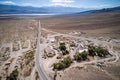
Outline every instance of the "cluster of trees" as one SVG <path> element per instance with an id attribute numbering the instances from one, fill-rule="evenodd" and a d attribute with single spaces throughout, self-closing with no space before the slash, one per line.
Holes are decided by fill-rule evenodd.
<path id="1" fill-rule="evenodd" d="M 89 46 L 88 47 L 88 51 L 84 51 L 80 53 L 78 51 L 74 56 L 74 60 L 78 61 L 82 61 L 87 60 L 87 56 L 89 55 L 90 56 L 95 56 L 104 57 L 109 54 L 108 50 L 103 48 L 103 47 Z M 65 58 L 61 61 L 57 63 L 54 63 L 53 66 L 53 70 L 58 69 L 56 70 L 61 70 L 66 68 L 70 66 L 73 61 L 70 57 L 71 56 L 69 56 Z M 60 50 L 64 53 L 66 50 L 65 43 L 61 43 L 59 47 Z"/>
<path id="2" fill-rule="evenodd" d="M 61 61 L 57 63 L 54 63 L 53 66 L 53 70 L 58 69 L 56 70 L 61 70 L 66 68 L 70 66 L 73 61 L 70 56 L 69 56 L 65 58 Z"/>
<path id="3" fill-rule="evenodd" d="M 92 46 L 88 46 L 88 51 L 90 56 L 95 56 L 104 57 L 109 54 L 108 50 L 101 47 Z"/>
<path id="4" fill-rule="evenodd" d="M 74 60 L 79 61 L 86 60 L 88 55 L 88 52 L 86 51 L 84 51 L 80 53 L 78 51 L 74 56 Z"/>
<path id="5" fill-rule="evenodd" d="M 17 69 L 16 69 L 9 75 L 11 76 L 8 76 L 6 80 L 17 80 L 18 74 L 19 73 Z"/>
<path id="6" fill-rule="evenodd" d="M 69 51 L 67 50 L 66 49 L 65 43 L 60 43 L 59 49 L 61 50 L 63 55 L 69 54 Z"/>
<path id="7" fill-rule="evenodd" d="M 74 60 L 79 61 L 81 61 L 86 60 L 88 55 L 93 56 L 105 57 L 105 56 L 109 54 L 108 50 L 103 48 L 103 47 L 89 46 L 88 47 L 88 51 L 84 51 L 81 53 L 77 52 L 74 56 Z"/>

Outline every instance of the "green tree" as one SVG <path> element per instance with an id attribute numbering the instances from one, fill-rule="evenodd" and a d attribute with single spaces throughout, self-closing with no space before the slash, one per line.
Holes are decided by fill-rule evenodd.
<path id="1" fill-rule="evenodd" d="M 94 46 L 88 46 L 88 51 L 90 56 L 95 56 L 96 54 L 95 55 L 96 49 L 96 47 Z"/>
<path id="2" fill-rule="evenodd" d="M 62 51 L 66 51 L 66 48 L 65 43 L 60 43 L 59 49 Z"/>
<path id="3" fill-rule="evenodd" d="M 69 54 L 69 51 L 67 50 L 66 49 L 65 43 L 60 43 L 59 49 L 61 50 L 63 55 Z"/>
<path id="4" fill-rule="evenodd" d="M 87 51 L 83 51 L 81 54 L 82 59 L 85 60 L 87 59 L 88 52 Z"/>
<path id="5" fill-rule="evenodd" d="M 72 58 L 71 60 L 70 56 L 67 57 L 63 59 L 65 60 L 61 61 L 66 65 L 66 67 L 70 66 L 71 62 L 72 64 Z"/>
<path id="6" fill-rule="evenodd" d="M 70 56 L 69 56 L 65 58 L 61 61 L 57 63 L 54 63 L 53 66 L 53 70 L 58 69 L 56 70 L 61 70 L 66 68 L 70 66 L 72 62 L 72 58 L 71 60 Z"/>
<path id="7" fill-rule="evenodd" d="M 87 51 L 83 51 L 82 53 L 77 52 L 74 56 L 74 58 L 76 61 L 80 61 L 88 59 L 87 58 L 88 52 Z"/>
<path id="8" fill-rule="evenodd" d="M 108 50 L 101 47 L 89 46 L 88 47 L 88 51 L 90 56 L 93 56 L 98 55 L 100 57 L 104 57 L 109 54 Z"/>
<path id="9" fill-rule="evenodd" d="M 74 59 L 77 61 L 81 61 L 82 59 L 81 55 L 79 55 L 81 54 L 77 52 L 74 56 Z"/>
<path id="10" fill-rule="evenodd" d="M 96 49 L 96 53 L 97 53 L 99 57 L 104 57 L 110 53 L 105 49 L 101 47 L 97 47 Z"/>

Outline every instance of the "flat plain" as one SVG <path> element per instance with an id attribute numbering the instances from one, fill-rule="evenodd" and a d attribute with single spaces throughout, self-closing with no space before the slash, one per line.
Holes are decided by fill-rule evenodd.
<path id="1" fill-rule="evenodd" d="M 65 16 L 67 15 L 61 16 L 57 16 L 49 18 L 41 19 L 42 27 L 56 31 L 64 33 L 74 31 L 76 31 L 84 33 L 84 36 L 101 36 L 116 38 L 120 38 L 120 12 L 118 11 L 114 11 L 116 12 L 103 12 L 99 13 L 83 14 L 78 14 L 80 13 L 76 14 L 69 15 Z"/>
<path id="2" fill-rule="evenodd" d="M 24 18 L 23 16 L 19 16 L 19 18 L 15 18 L 12 16 L 14 18 L 5 19 L 0 19 L 0 45 L 1 51 L 4 44 L 5 45 L 12 42 L 16 44 L 16 41 L 18 45 L 20 40 L 21 44 L 23 42 L 28 41 L 30 40 L 32 46 L 32 41 L 34 41 L 34 48 L 36 45 L 36 41 L 38 29 L 38 18 L 41 22 L 42 30 L 43 43 L 45 41 L 47 45 L 47 37 L 49 37 L 49 33 L 51 35 L 56 35 L 54 32 L 66 34 L 68 34 L 72 32 L 79 32 L 81 33 L 80 37 L 90 38 L 106 40 L 112 45 L 113 45 L 113 52 L 116 53 L 117 51 L 119 58 L 120 56 L 120 42 L 116 42 L 120 40 L 120 13 L 119 11 L 116 11 L 112 12 L 108 12 L 96 13 L 84 14 L 80 14 L 62 15 L 58 15 L 40 18 L 38 15 L 33 17 L 33 19 L 31 16 L 26 18 L 27 17 Z M 82 68 L 78 66 L 79 67 L 74 67 L 59 71 L 58 72 L 56 79 L 57 80 L 120 80 L 120 58 L 117 62 L 113 63 L 106 63 L 99 67 L 95 65 L 86 65 L 83 67 Z M 30 79 L 25 76 L 27 75 L 31 76 L 27 69 L 29 66 L 29 64 L 26 68 L 25 66 L 26 72 L 23 77 L 25 77 L 25 80 L 29 80 Z M 15 58 L 17 58 L 13 61 L 15 62 L 23 52 L 21 49 L 21 53 L 20 51 L 14 53 L 18 53 L 18 57 L 11 55 L 9 56 Z M 43 63 L 45 60 L 48 64 L 50 63 L 46 61 L 49 60 L 53 61 L 54 59 L 49 58 L 47 59 L 43 59 Z M 1 61 L 1 65 L 2 65 L 6 62 L 10 60 L 8 58 L 6 61 Z M 54 73 L 50 73 L 46 71 L 51 77 L 52 75 L 53 77 Z M 50 70 L 48 66 L 44 65 L 43 66 L 49 70 Z M 32 74 L 32 69 L 34 69 L 34 65 L 33 64 L 31 71 Z M 13 62 L 12 62 L 11 66 L 15 66 Z M 26 43 L 29 50 L 29 48 L 27 42 Z M 0 69 L 2 70 L 3 67 L 1 66 Z M 77 37 L 79 37 L 78 34 Z M 60 38 L 62 38 L 61 35 Z M 73 38 L 69 39 L 72 40 L 72 39 Z M 22 49 L 25 50 L 27 49 L 27 48 L 26 49 Z M 0 56 L 2 54 L 1 52 Z M 19 77 L 21 77 L 20 74 Z M 108 41 L 110 40 L 111 42 Z M 49 45 L 52 46 L 54 45 Z M 113 43 L 112 41 L 113 39 Z"/>

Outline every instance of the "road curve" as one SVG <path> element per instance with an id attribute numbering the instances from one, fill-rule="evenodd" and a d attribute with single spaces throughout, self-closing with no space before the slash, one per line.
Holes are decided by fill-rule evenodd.
<path id="1" fill-rule="evenodd" d="M 41 50 L 40 52 L 40 40 L 41 30 L 40 32 L 41 26 L 40 21 L 39 19 L 39 24 L 38 33 L 37 42 L 37 46 L 35 56 L 35 65 L 38 72 L 38 73 L 40 80 L 51 80 L 44 71 L 44 68 L 42 67 L 40 54 Z"/>

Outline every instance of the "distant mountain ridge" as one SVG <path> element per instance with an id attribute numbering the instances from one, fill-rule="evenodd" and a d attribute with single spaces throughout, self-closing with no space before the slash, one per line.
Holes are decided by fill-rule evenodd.
<path id="1" fill-rule="evenodd" d="M 82 12 L 77 13 L 77 14 L 81 14 L 94 13 L 98 13 L 107 12 L 120 11 L 120 6 L 112 8 L 106 8 L 98 10 L 90 10 Z"/>
<path id="2" fill-rule="evenodd" d="M 39 7 L 24 6 L 9 5 L 6 5 L 0 4 L 0 14 L 25 14 L 29 13 L 27 14 L 31 13 L 29 14 L 33 13 L 37 13 L 41 14 L 42 12 L 42 14 L 51 13 L 71 13 L 80 12 L 90 10 L 92 10 L 87 8 L 82 8 L 68 7 L 57 6 L 45 7 L 41 7 L 37 8 Z"/>
<path id="3" fill-rule="evenodd" d="M 30 6 L 26 7 L 21 6 L 9 5 L 4 5 L 0 4 L 0 9 L 1 7 L 0 12 L 0 14 L 16 14 L 20 13 L 18 14 L 25 13 L 45 13 L 45 9 L 44 8 L 40 8 L 28 7 Z"/>
<path id="4" fill-rule="evenodd" d="M 52 14 L 57 13 L 64 13 L 62 14 L 67 13 L 75 13 L 82 14 L 89 13 L 104 12 L 117 11 L 115 10 L 119 11 L 118 10 L 120 11 L 120 5 L 119 7 L 111 8 L 107 8 L 99 10 L 94 10 L 91 8 L 82 8 L 68 7 L 58 6 L 44 7 L 38 7 L 24 6 L 10 5 L 6 5 L 0 4 L 0 14 L 47 14 L 54 13 Z"/>

